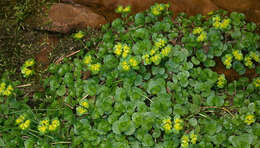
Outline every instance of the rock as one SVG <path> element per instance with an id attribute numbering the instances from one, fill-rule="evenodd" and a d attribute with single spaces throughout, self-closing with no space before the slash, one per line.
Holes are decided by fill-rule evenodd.
<path id="1" fill-rule="evenodd" d="M 119 14 L 115 13 L 115 10 L 119 5 L 126 6 L 130 5 L 132 8 L 132 14 L 143 11 L 147 9 L 152 5 L 156 3 L 166 3 L 169 1 L 165 0 L 62 0 L 64 1 L 69 2 L 68 1 L 86 6 L 90 8 L 97 13 L 102 15 L 105 16 L 106 20 L 111 21 L 120 16 Z"/>
<path id="2" fill-rule="evenodd" d="M 255 23 L 260 24 L 260 4 L 259 0 L 224 0 L 211 0 L 213 3 L 221 9 L 223 9 L 229 11 L 229 12 L 234 11 L 241 12 L 245 14 L 247 19 L 250 21 L 254 21 Z"/>
<path id="3" fill-rule="evenodd" d="M 131 5 L 132 9 L 132 14 L 143 11 L 147 9 L 151 6 L 156 3 L 170 3 L 171 5 L 171 10 L 176 14 L 180 12 L 185 12 L 189 14 L 190 15 L 194 15 L 200 13 L 205 14 L 209 12 L 210 11 L 215 10 L 218 8 L 210 1 L 212 0 L 63 0 L 63 1 L 76 3 L 89 7 L 94 11 L 104 16 L 105 16 L 108 21 L 111 21 L 120 16 L 113 11 L 120 5 L 125 6 Z"/>
<path id="4" fill-rule="evenodd" d="M 171 9 L 175 14 L 175 15 L 179 13 L 184 12 L 188 14 L 189 15 L 203 14 L 204 15 L 211 11 L 217 10 L 218 8 L 216 5 L 209 0 L 172 0 L 171 3 Z"/>
<path id="5" fill-rule="evenodd" d="M 40 18 L 40 26 L 35 27 L 42 30 L 46 30 L 50 31 L 55 32 L 67 33 L 74 29 L 80 29 L 88 27 L 88 26 L 93 27 L 99 27 L 102 25 L 107 23 L 106 19 L 101 15 L 97 14 L 90 9 L 84 6 L 68 4 L 59 3 L 57 4 L 53 4 L 49 10 L 48 11 L 48 15 L 45 17 Z M 39 24 L 39 21 L 36 22 Z"/>

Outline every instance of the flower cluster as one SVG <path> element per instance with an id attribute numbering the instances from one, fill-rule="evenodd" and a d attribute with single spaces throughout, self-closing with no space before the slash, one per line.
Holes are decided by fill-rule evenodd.
<path id="1" fill-rule="evenodd" d="M 122 61 L 121 64 L 121 68 L 125 71 L 129 71 L 131 67 L 135 69 L 136 68 L 137 68 L 139 63 L 135 57 L 132 57 L 127 60 Z"/>
<path id="2" fill-rule="evenodd" d="M 195 132 L 191 132 L 190 135 L 183 135 L 181 139 L 181 147 L 186 148 L 189 146 L 189 142 L 191 142 L 191 144 L 196 144 L 197 140 L 197 135 L 193 133 Z"/>
<path id="3" fill-rule="evenodd" d="M 87 113 L 87 109 L 89 108 L 89 104 L 87 100 L 86 99 L 82 99 L 84 100 L 81 100 L 79 104 L 80 106 L 79 105 L 76 109 L 78 115 L 80 116 L 86 113 Z"/>
<path id="4" fill-rule="evenodd" d="M 172 131 L 172 129 L 176 131 L 179 131 L 183 129 L 183 125 L 181 124 L 183 124 L 183 120 L 179 118 L 175 118 L 174 121 L 174 123 L 172 123 L 171 118 L 167 118 L 162 121 L 162 126 L 165 131 L 168 132 Z"/>
<path id="5" fill-rule="evenodd" d="M 118 6 L 118 8 L 116 10 L 117 13 L 127 13 L 131 12 L 131 6 L 128 6 L 124 8 L 123 6 Z"/>
<path id="6" fill-rule="evenodd" d="M 55 131 L 60 125 L 60 121 L 57 119 L 53 119 L 50 124 L 49 119 L 43 119 L 45 120 L 41 120 L 38 126 L 38 129 L 41 134 L 44 134 L 49 131 Z"/>
<path id="7" fill-rule="evenodd" d="M 253 59 L 254 61 L 259 63 L 260 61 L 260 53 L 257 51 L 252 52 L 254 51 L 250 51 L 250 53 L 244 58 L 244 62 L 245 66 L 250 67 L 248 68 L 253 68 Z"/>
<path id="8" fill-rule="evenodd" d="M 170 5 L 168 4 L 155 4 L 155 5 L 151 7 L 151 11 L 153 15 L 157 16 L 161 14 L 162 14 L 165 9 L 170 7 Z"/>
<path id="9" fill-rule="evenodd" d="M 172 122 L 170 118 L 166 118 L 168 119 L 164 119 L 163 122 L 163 129 L 167 132 L 171 130 L 172 128 Z"/>
<path id="10" fill-rule="evenodd" d="M 166 42 L 166 39 L 158 39 L 154 44 L 154 48 L 153 48 L 147 52 L 147 53 L 142 56 L 142 58 L 144 62 L 145 65 L 150 65 L 148 64 L 155 63 L 153 64 L 157 65 L 162 61 L 160 60 L 164 57 L 170 56 L 169 55 L 172 50 L 172 46 L 171 45 L 167 45 L 166 47 L 167 40 Z"/>
<path id="11" fill-rule="evenodd" d="M 199 34 L 203 32 L 203 28 L 199 27 L 197 27 L 193 29 L 192 33 L 195 34 Z"/>
<path id="12" fill-rule="evenodd" d="M 93 74 L 97 74 L 100 70 L 101 68 L 101 64 L 100 63 L 92 64 L 92 59 L 91 55 L 86 55 L 83 59 L 83 63 L 87 65 L 89 69 Z"/>
<path id="13" fill-rule="evenodd" d="M 252 50 L 249 54 L 251 58 L 252 56 L 252 58 L 254 61 L 259 63 L 260 61 L 260 53 L 257 51 L 253 52 Z"/>
<path id="14" fill-rule="evenodd" d="M 206 40 L 207 38 L 207 33 L 204 31 L 203 30 L 201 27 L 198 27 L 194 28 L 192 32 L 194 35 L 198 35 L 197 40 L 198 42 L 202 42 Z"/>
<path id="15" fill-rule="evenodd" d="M 249 125 L 255 122 L 255 116 L 250 114 L 251 115 L 247 115 L 244 120 L 244 122 L 248 125 Z"/>
<path id="16" fill-rule="evenodd" d="M 9 84 L 8 86 L 5 82 L 2 82 L 0 85 L 0 95 L 6 96 L 10 96 L 12 94 L 13 90 L 14 90 L 12 85 Z"/>
<path id="17" fill-rule="evenodd" d="M 260 88 L 260 77 L 259 77 L 254 80 L 254 84 L 256 88 Z"/>
<path id="18" fill-rule="evenodd" d="M 97 64 L 93 64 L 89 65 L 89 67 L 90 71 L 94 74 L 96 74 L 100 71 L 101 65 L 100 63 L 95 63 Z"/>
<path id="19" fill-rule="evenodd" d="M 219 88 L 223 88 L 226 82 L 226 79 L 224 74 L 222 74 L 218 77 L 217 86 Z"/>
<path id="20" fill-rule="evenodd" d="M 248 55 L 244 58 L 244 62 L 245 66 L 250 67 L 248 68 L 253 68 L 253 66 L 252 57 Z"/>
<path id="21" fill-rule="evenodd" d="M 181 139 L 181 147 L 183 148 L 187 148 L 189 145 L 189 139 L 188 135 L 183 135 Z"/>
<path id="22" fill-rule="evenodd" d="M 21 69 L 21 72 L 24 76 L 26 78 L 34 74 L 34 72 L 31 68 L 30 70 L 30 67 L 33 67 L 35 63 L 35 60 L 33 59 L 29 59 L 27 60 L 26 60 Z"/>
<path id="23" fill-rule="evenodd" d="M 85 35 L 86 34 L 82 31 L 80 31 L 78 32 L 74 34 L 73 33 L 73 37 L 75 40 L 79 40 L 82 39 Z"/>
<path id="24" fill-rule="evenodd" d="M 174 129 L 177 131 L 179 131 L 183 129 L 183 125 L 181 124 L 183 124 L 183 120 L 179 118 L 175 118 L 174 121 Z"/>
<path id="25" fill-rule="evenodd" d="M 230 24 L 231 20 L 229 19 L 225 19 L 221 21 L 220 17 L 218 16 L 214 16 L 213 19 L 213 26 L 218 29 L 224 29 L 228 28 L 228 27 Z"/>
<path id="26" fill-rule="evenodd" d="M 241 61 L 243 59 L 243 55 L 241 51 L 239 50 L 235 50 L 232 52 L 232 56 L 233 55 L 235 60 Z"/>
<path id="27" fill-rule="evenodd" d="M 16 124 L 20 126 L 18 127 L 23 130 L 29 129 L 28 128 L 30 125 L 31 122 L 28 118 L 26 121 L 26 115 L 20 115 L 16 120 Z"/>
<path id="28" fill-rule="evenodd" d="M 227 69 L 230 69 L 232 65 L 232 60 L 233 56 L 230 54 L 226 54 L 222 59 L 223 64 L 225 65 Z"/>
<path id="29" fill-rule="evenodd" d="M 130 47 L 126 44 L 122 45 L 124 44 L 118 43 L 114 46 L 114 53 L 118 56 L 122 55 L 123 58 L 125 58 L 129 55 L 130 51 Z"/>

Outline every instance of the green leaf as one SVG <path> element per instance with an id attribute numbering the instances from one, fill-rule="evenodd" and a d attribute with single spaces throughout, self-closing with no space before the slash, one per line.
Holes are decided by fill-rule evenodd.
<path id="1" fill-rule="evenodd" d="M 145 17 L 144 13 L 137 13 L 135 16 L 135 23 L 137 26 L 142 25 L 144 25 L 145 21 Z"/>
<path id="2" fill-rule="evenodd" d="M 156 79 L 151 79 L 148 83 L 148 92 L 151 94 L 165 93 L 166 92 L 165 83 L 164 79 L 160 78 Z"/>
<path id="3" fill-rule="evenodd" d="M 24 144 L 25 148 L 33 148 L 34 146 L 34 141 L 31 139 L 29 139 L 25 141 Z"/>
<path id="4" fill-rule="evenodd" d="M 143 145 L 146 146 L 153 146 L 154 145 L 154 141 L 151 135 L 149 134 L 145 134 L 143 138 Z"/>
<path id="5" fill-rule="evenodd" d="M 66 92 L 66 88 L 65 85 L 62 85 L 56 92 L 58 96 L 64 96 Z"/>
<path id="6" fill-rule="evenodd" d="M 193 118 L 189 119 L 189 124 L 191 124 L 194 128 L 197 124 L 197 122 L 196 118 Z"/>

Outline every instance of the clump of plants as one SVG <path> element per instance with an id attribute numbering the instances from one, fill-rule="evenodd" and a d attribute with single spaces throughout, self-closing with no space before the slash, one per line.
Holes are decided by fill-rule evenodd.
<path id="1" fill-rule="evenodd" d="M 168 4 L 155 4 L 150 9 L 132 16 L 128 15 L 131 7 L 118 7 L 116 11 L 123 16 L 102 27 L 103 36 L 96 38 L 97 45 L 91 41 L 84 43 L 83 40 L 85 33 L 81 31 L 72 35 L 76 42 L 82 42 L 89 50 L 83 49 L 73 58 L 65 58 L 62 63 L 49 65 L 49 77 L 43 80 L 45 91 L 41 93 L 36 93 L 29 99 L 24 93 L 17 93 L 15 98 L 8 98 L 8 103 L 1 104 L 0 108 L 3 118 L 0 118 L 0 146 L 11 147 L 17 146 L 34 147 L 88 147 L 112 148 L 151 147 L 160 148 L 233 147 L 239 148 L 260 147 L 260 76 L 251 81 L 245 77 L 233 82 L 228 82 L 223 74 L 218 74 L 210 69 L 215 66 L 214 57 L 222 57 L 223 64 L 229 68 L 233 68 L 241 74 L 245 72 L 246 67 L 251 68 L 255 67 L 258 63 L 257 57 L 259 48 L 257 43 L 259 36 L 254 32 L 256 24 L 245 22 L 243 14 L 233 12 L 229 15 L 224 11 L 213 12 L 206 16 L 198 15 L 189 17 L 182 12 L 173 22 Z M 248 67 L 248 63 L 245 57 L 251 57 L 252 67 Z M 30 100 L 37 102 L 35 106 L 29 106 Z M 0 96 L 6 99 L 7 96 Z"/>

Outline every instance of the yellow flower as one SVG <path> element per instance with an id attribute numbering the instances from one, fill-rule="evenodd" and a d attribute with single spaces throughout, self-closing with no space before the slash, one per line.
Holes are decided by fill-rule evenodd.
<path id="1" fill-rule="evenodd" d="M 142 56 L 142 60 L 143 59 L 145 64 L 150 64 L 151 62 L 149 58 L 149 56 L 150 55 L 146 54 Z"/>
<path id="2" fill-rule="evenodd" d="M 51 131 L 55 131 L 57 128 L 58 127 L 60 126 L 60 121 L 56 119 L 52 120 L 52 121 L 48 128 L 50 132 Z"/>
<path id="3" fill-rule="evenodd" d="M 159 39 L 159 41 L 158 39 L 156 43 L 155 41 L 155 45 L 157 48 L 161 48 L 165 46 L 166 42 L 164 39 Z"/>
<path id="4" fill-rule="evenodd" d="M 199 34 L 204 30 L 200 27 L 196 27 L 193 31 L 192 33 L 195 34 Z"/>
<path id="5" fill-rule="evenodd" d="M 23 75 L 24 73 L 25 77 L 27 77 L 33 74 L 33 71 L 30 69 L 26 67 L 23 67 L 21 71 Z"/>
<path id="6" fill-rule="evenodd" d="M 3 95 L 8 96 L 12 95 L 11 94 L 11 91 L 9 90 L 4 90 Z"/>
<path id="7" fill-rule="evenodd" d="M 187 135 L 183 135 L 185 136 L 182 136 L 181 147 L 185 148 L 189 146 L 189 137 Z"/>
<path id="8" fill-rule="evenodd" d="M 164 5 L 166 6 L 164 7 L 169 8 L 170 6 L 170 4 L 168 3 Z"/>
<path id="9" fill-rule="evenodd" d="M 154 6 L 151 10 L 152 14 L 158 16 L 156 15 L 160 15 L 161 12 L 155 7 Z"/>
<path id="10" fill-rule="evenodd" d="M 25 62 L 24 66 L 27 67 L 33 66 L 35 63 L 34 59 L 30 59 L 26 61 Z"/>
<path id="11" fill-rule="evenodd" d="M 49 128 L 48 126 L 49 131 L 55 131 L 57 128 L 58 126 L 59 128 L 60 124 L 59 120 L 55 119 L 51 122 L 53 123 L 49 125 Z"/>
<path id="12" fill-rule="evenodd" d="M 260 60 L 260 58 L 259 53 L 255 52 L 250 52 L 250 56 L 257 62 L 259 62 Z"/>
<path id="13" fill-rule="evenodd" d="M 95 73 L 100 71 L 101 65 L 100 63 L 98 63 L 90 65 L 90 70 Z"/>
<path id="14" fill-rule="evenodd" d="M 60 121 L 56 119 L 55 118 L 52 122 L 52 126 L 53 125 L 57 127 L 60 126 Z"/>
<path id="15" fill-rule="evenodd" d="M 165 124 L 172 124 L 171 120 L 172 119 L 169 118 L 165 119 L 162 121 L 164 125 Z"/>
<path id="16" fill-rule="evenodd" d="M 166 118 L 168 119 L 165 119 L 161 122 L 163 122 L 163 128 L 166 130 L 164 131 L 168 131 L 172 129 L 172 123 L 170 118 Z"/>
<path id="17" fill-rule="evenodd" d="M 2 82 L 0 85 L 0 94 L 3 93 L 4 90 L 6 86 L 6 83 Z"/>
<path id="18" fill-rule="evenodd" d="M 159 11 L 163 11 L 164 9 L 164 5 L 160 4 L 159 6 L 158 4 L 158 9 Z"/>
<path id="19" fill-rule="evenodd" d="M 173 125 L 166 123 L 168 124 L 164 124 L 163 129 L 164 127 L 165 131 L 167 131 L 171 130 L 172 126 Z"/>
<path id="20" fill-rule="evenodd" d="M 175 123 L 174 125 L 174 129 L 177 131 L 179 131 L 183 129 L 183 126 L 179 123 Z"/>
<path id="21" fill-rule="evenodd" d="M 155 49 L 151 49 L 150 54 L 150 55 L 154 55 L 156 51 Z"/>
<path id="22" fill-rule="evenodd" d="M 229 25 L 230 23 L 230 19 L 224 19 L 220 25 L 221 30 L 222 29 L 226 29 Z"/>
<path id="23" fill-rule="evenodd" d="M 217 85 L 219 88 L 223 88 L 224 87 L 225 79 L 226 81 L 225 76 L 225 75 L 223 74 L 219 76 L 218 79 Z"/>
<path id="24" fill-rule="evenodd" d="M 85 56 L 84 59 L 84 64 L 90 64 L 92 62 L 92 58 L 89 54 L 88 56 Z"/>
<path id="25" fill-rule="evenodd" d="M 260 78 L 256 78 L 258 79 L 255 79 L 254 84 L 256 88 L 260 87 Z"/>
<path id="26" fill-rule="evenodd" d="M 219 27 L 220 29 L 221 23 L 219 21 L 215 21 L 213 24 L 214 27 L 218 29 Z"/>
<path id="27" fill-rule="evenodd" d="M 125 58 L 126 58 L 128 54 L 130 51 L 130 47 L 126 45 L 124 45 L 123 50 L 123 52 L 122 57 Z"/>
<path id="28" fill-rule="evenodd" d="M 121 13 L 123 11 L 123 7 L 122 6 L 118 6 L 118 8 L 116 9 L 118 13 Z"/>
<path id="29" fill-rule="evenodd" d="M 207 15 L 212 15 L 213 13 L 213 11 L 211 11 L 207 13 L 209 14 Z"/>
<path id="30" fill-rule="evenodd" d="M 80 31 L 76 33 L 75 33 L 73 37 L 75 38 L 73 39 L 82 39 L 84 36 L 84 32 Z"/>
<path id="31" fill-rule="evenodd" d="M 197 41 L 200 42 L 205 41 L 207 37 L 207 33 L 206 32 L 202 32 L 197 38 Z"/>
<path id="32" fill-rule="evenodd" d="M 82 106 L 86 108 L 89 108 L 89 106 L 88 102 L 84 101 L 83 101 L 79 104 Z"/>
<path id="33" fill-rule="evenodd" d="M 25 122 L 19 125 L 19 128 L 23 130 L 27 129 L 30 125 L 31 120 L 30 122 L 30 120 L 26 120 Z"/>
<path id="34" fill-rule="evenodd" d="M 157 54 L 155 55 L 150 58 L 153 63 L 157 65 L 160 63 L 161 58 L 159 54 Z"/>
<path id="35" fill-rule="evenodd" d="M 123 69 L 123 70 L 128 71 L 130 70 L 130 67 L 126 61 L 124 61 L 124 63 L 123 61 L 121 65 Z"/>
<path id="36" fill-rule="evenodd" d="M 232 55 L 228 54 L 226 55 L 225 55 L 223 64 L 225 65 L 227 69 L 230 69 L 232 65 L 231 62 L 232 64 L 232 57 L 233 59 Z"/>
<path id="37" fill-rule="evenodd" d="M 55 131 L 57 127 L 52 124 L 50 126 L 49 124 L 48 130 L 51 131 Z"/>
<path id="38" fill-rule="evenodd" d="M 214 22 L 220 22 L 220 17 L 218 16 L 214 16 L 213 19 Z"/>
<path id="39" fill-rule="evenodd" d="M 244 60 L 245 66 L 246 66 L 250 68 L 254 67 L 253 66 L 252 58 L 250 56 L 246 56 Z"/>
<path id="40" fill-rule="evenodd" d="M 247 115 L 245 118 L 244 122 L 248 125 L 249 125 L 255 122 L 255 116 L 253 115 Z"/>
<path id="41" fill-rule="evenodd" d="M 197 140 L 197 135 L 196 135 L 193 133 L 190 135 L 191 141 L 192 144 L 196 144 Z"/>
<path id="42" fill-rule="evenodd" d="M 118 56 L 120 56 L 122 51 L 122 47 L 123 47 L 121 43 L 117 43 L 117 45 L 115 45 L 114 49 L 114 53 Z"/>
<path id="43" fill-rule="evenodd" d="M 16 120 L 16 124 L 19 124 L 25 120 L 25 116 L 24 115 L 20 115 Z"/>
<path id="44" fill-rule="evenodd" d="M 241 61 L 243 59 L 243 55 L 241 51 L 237 50 L 234 50 L 232 53 L 235 59 Z"/>
<path id="45" fill-rule="evenodd" d="M 179 118 L 175 118 L 174 121 L 175 125 L 177 123 L 182 123 L 183 121 L 183 120 Z"/>
<path id="46" fill-rule="evenodd" d="M 48 126 L 40 125 L 38 125 L 38 130 L 41 131 L 39 132 L 43 134 L 47 132 Z"/>
<path id="47" fill-rule="evenodd" d="M 131 7 L 130 6 L 128 6 L 126 7 L 122 10 L 124 13 L 127 13 L 131 11 Z"/>
<path id="48" fill-rule="evenodd" d="M 40 125 L 47 126 L 49 125 L 49 120 L 47 119 L 43 119 L 45 120 L 40 121 Z"/>
<path id="49" fill-rule="evenodd" d="M 167 46 L 161 50 L 161 53 L 163 57 L 168 56 L 171 51 L 171 47 L 169 45 Z"/>
<path id="50" fill-rule="evenodd" d="M 133 58 L 132 57 L 129 61 L 130 65 L 134 67 L 136 67 L 138 64 L 137 60 L 136 60 Z"/>
<path id="51" fill-rule="evenodd" d="M 81 115 L 85 114 L 87 111 L 86 109 L 80 106 L 78 108 L 77 106 L 77 110 L 76 108 L 78 114 Z"/>

